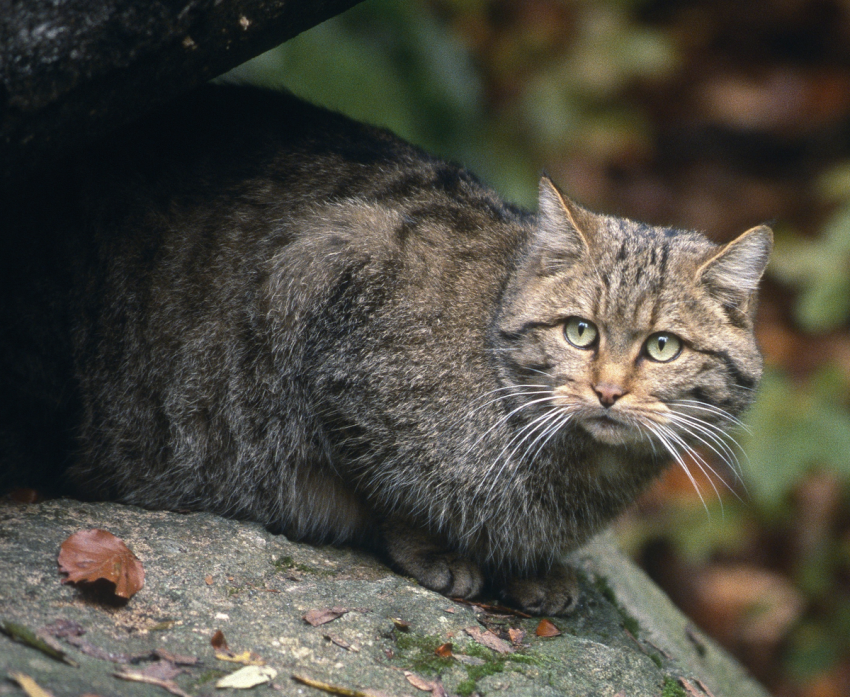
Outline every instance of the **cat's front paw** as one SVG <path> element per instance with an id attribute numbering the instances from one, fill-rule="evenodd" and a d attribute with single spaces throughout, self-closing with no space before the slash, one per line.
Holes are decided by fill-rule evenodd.
<path id="1" fill-rule="evenodd" d="M 484 577 L 479 567 L 469 560 L 451 553 L 432 553 L 417 562 L 415 577 L 421 585 L 447 596 L 466 599 L 474 597 L 480 593 L 484 584 Z"/>
<path id="2" fill-rule="evenodd" d="M 544 575 L 526 578 L 513 578 L 508 580 L 503 587 L 502 594 L 506 601 L 533 615 L 565 615 L 571 613 L 576 607 L 579 596 L 578 582 L 574 571 L 566 566 L 557 563 Z"/>
<path id="3" fill-rule="evenodd" d="M 385 523 L 384 537 L 388 552 L 393 562 L 404 572 L 414 577 L 422 586 L 450 597 L 457 597 L 466 599 L 479 595 L 484 585 L 484 576 L 479 566 L 470 560 L 454 552 L 450 551 L 425 532 L 410 527 L 398 520 L 392 520 Z"/>

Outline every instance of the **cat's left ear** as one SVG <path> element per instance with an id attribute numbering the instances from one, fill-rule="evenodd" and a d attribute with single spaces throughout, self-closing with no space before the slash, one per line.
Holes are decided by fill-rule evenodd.
<path id="1" fill-rule="evenodd" d="M 589 218 L 593 215 L 576 204 L 563 194 L 549 177 L 544 173 L 539 184 L 539 195 L 537 229 L 533 241 L 532 256 L 537 260 L 541 272 L 545 274 L 553 273 L 571 264 L 588 253 L 592 241 L 588 234 L 593 227 Z"/>
<path id="2" fill-rule="evenodd" d="M 728 306 L 737 307 L 746 313 L 750 310 L 755 291 L 767 265 L 773 245 L 773 233 L 769 227 L 762 225 L 748 230 L 724 246 L 698 269 L 696 278 L 708 286 L 712 294 Z"/>

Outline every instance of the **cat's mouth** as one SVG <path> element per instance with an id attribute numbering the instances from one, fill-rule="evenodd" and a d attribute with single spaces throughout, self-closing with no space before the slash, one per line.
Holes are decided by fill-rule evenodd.
<path id="1" fill-rule="evenodd" d="M 631 442 L 640 437 L 638 431 L 631 425 L 615 418 L 608 414 L 601 414 L 583 418 L 579 424 L 598 441 L 608 444 L 622 444 Z"/>

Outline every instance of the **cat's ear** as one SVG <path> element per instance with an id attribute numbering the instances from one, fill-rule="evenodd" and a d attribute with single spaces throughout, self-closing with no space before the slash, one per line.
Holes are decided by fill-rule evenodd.
<path id="1" fill-rule="evenodd" d="M 539 264 L 539 270 L 545 274 L 553 273 L 573 263 L 578 259 L 586 255 L 590 249 L 588 231 L 592 229 L 589 219 L 590 214 L 565 196 L 561 192 L 548 176 L 544 174 L 539 182 L 539 196 L 537 228 L 533 241 L 532 255 Z"/>
<path id="2" fill-rule="evenodd" d="M 750 309 L 752 299 L 767 265 L 773 245 L 773 233 L 769 227 L 762 225 L 749 230 L 724 246 L 698 269 L 696 278 L 708 286 L 712 294 L 728 306 L 737 307 L 746 312 Z"/>

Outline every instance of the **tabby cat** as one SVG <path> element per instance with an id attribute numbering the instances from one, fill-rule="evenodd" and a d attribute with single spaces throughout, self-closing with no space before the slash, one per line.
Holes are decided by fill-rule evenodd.
<path id="1" fill-rule="evenodd" d="M 289 97 L 236 88 L 208 88 L 81 154 L 60 171 L 6 198 L 0 317 L 0 446 L 5 481 L 53 481 L 59 471 L 80 495 L 163 509 L 198 509 L 258 521 L 294 539 L 377 545 L 399 570 L 447 596 L 474 597 L 487 582 L 524 610 L 548 615 L 571 610 L 577 598 L 574 576 L 559 560 L 625 508 L 665 466 L 699 444 L 727 455 L 723 432 L 751 402 L 763 365 L 753 337 L 754 296 L 773 244 L 770 229 L 759 226 L 720 247 L 699 233 L 658 227 L 590 212 L 566 198 L 548 177 L 541 178 L 537 214 L 506 204 L 467 171 L 433 157 L 391 135 Z"/>

